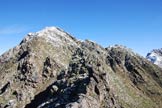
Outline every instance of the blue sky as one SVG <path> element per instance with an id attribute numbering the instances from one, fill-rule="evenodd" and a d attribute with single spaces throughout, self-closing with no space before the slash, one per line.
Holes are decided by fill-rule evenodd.
<path id="1" fill-rule="evenodd" d="M 35 32 L 42 29 L 47 26 L 56 26 L 61 28 L 70 33 L 79 39 L 89 39 L 94 41 L 105 47 L 111 45 L 117 44 L 121 44 L 133 49 L 136 52 L 144 56 L 146 55 L 146 53 L 155 48 L 162 48 L 162 0 L 1 0 L 0 3 L 0 54 L 17 45 L 28 32 Z"/>

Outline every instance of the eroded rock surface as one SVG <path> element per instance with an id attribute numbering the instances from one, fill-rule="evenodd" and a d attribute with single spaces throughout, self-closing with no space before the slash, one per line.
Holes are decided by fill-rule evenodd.
<path id="1" fill-rule="evenodd" d="M 162 69 L 151 63 L 131 50 L 123 46 L 116 45 L 116 46 L 105 48 L 93 42 L 87 40 L 80 42 L 69 34 L 58 28 L 54 27 L 49 27 L 36 33 L 29 33 L 18 46 L 10 50 L 1 56 L 0 57 L 0 108 L 133 108 L 160 108 L 162 105 Z"/>

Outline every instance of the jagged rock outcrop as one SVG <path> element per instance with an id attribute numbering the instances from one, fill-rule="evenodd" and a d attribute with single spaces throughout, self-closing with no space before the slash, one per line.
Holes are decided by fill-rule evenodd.
<path id="1" fill-rule="evenodd" d="M 157 65 L 162 68 L 162 48 L 160 49 L 155 49 L 151 51 L 151 52 L 147 54 L 146 58 L 153 63 Z"/>
<path id="2" fill-rule="evenodd" d="M 10 50 L 1 56 L 0 57 L 0 108 L 130 108 L 134 107 L 141 108 L 160 108 L 162 105 L 162 69 L 151 63 L 131 50 L 125 47 L 117 45 L 112 47 L 105 48 L 93 42 L 87 40 L 80 42 L 69 34 L 58 28 L 54 27 L 50 27 L 36 33 L 29 33 L 18 46 Z"/>

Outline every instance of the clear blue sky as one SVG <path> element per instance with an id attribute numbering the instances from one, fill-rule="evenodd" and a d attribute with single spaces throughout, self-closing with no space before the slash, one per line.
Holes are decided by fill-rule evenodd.
<path id="1" fill-rule="evenodd" d="M 0 54 L 17 45 L 28 32 L 34 32 L 39 30 L 47 26 L 56 26 L 61 28 L 70 33 L 79 39 L 89 39 L 95 41 L 101 45 L 105 47 L 111 45 L 117 44 L 121 44 L 133 49 L 136 52 L 144 56 L 146 55 L 146 53 L 155 48 L 162 48 L 162 0 L 1 0 L 0 3 Z"/>

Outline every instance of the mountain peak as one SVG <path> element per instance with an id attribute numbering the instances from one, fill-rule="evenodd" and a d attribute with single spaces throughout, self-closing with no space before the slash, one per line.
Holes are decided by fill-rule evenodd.
<path id="1" fill-rule="evenodd" d="M 143 58 L 133 53 L 133 51 L 121 45 L 117 45 L 108 48 L 104 48 L 96 43 L 88 40 L 82 42 L 77 40 L 66 32 L 56 27 L 46 27 L 46 28 L 35 33 L 29 33 L 18 46 L 10 50 L 1 56 L 0 57 L 0 108 L 63 108 L 128 108 L 132 107 L 141 108 L 161 108 L 162 104 L 162 69 Z"/>
<path id="2" fill-rule="evenodd" d="M 154 49 L 149 53 L 147 54 L 146 58 L 153 63 L 161 67 L 162 67 L 162 48 L 160 49 Z"/>
<path id="3" fill-rule="evenodd" d="M 21 44 L 31 40 L 35 37 L 42 38 L 43 38 L 48 42 L 52 43 L 53 45 L 58 46 L 62 45 L 66 43 L 67 44 L 76 45 L 76 41 L 78 41 L 72 36 L 68 33 L 61 29 L 57 27 L 51 26 L 53 27 L 47 27 L 37 32 L 33 33 L 28 33 L 28 35 L 22 40 Z"/>
<path id="4" fill-rule="evenodd" d="M 50 27 L 46 27 L 39 31 L 34 33 L 31 33 L 31 32 L 26 35 L 29 36 L 43 36 L 41 35 L 47 36 L 44 34 L 52 33 L 50 32 L 59 34 L 64 32 L 64 31 L 57 27 L 53 26 Z"/>
<path id="5" fill-rule="evenodd" d="M 38 36 L 39 36 L 50 33 L 54 33 L 59 35 L 63 35 L 66 34 L 64 31 L 57 27 L 51 26 L 53 27 L 47 27 L 37 32 Z"/>

